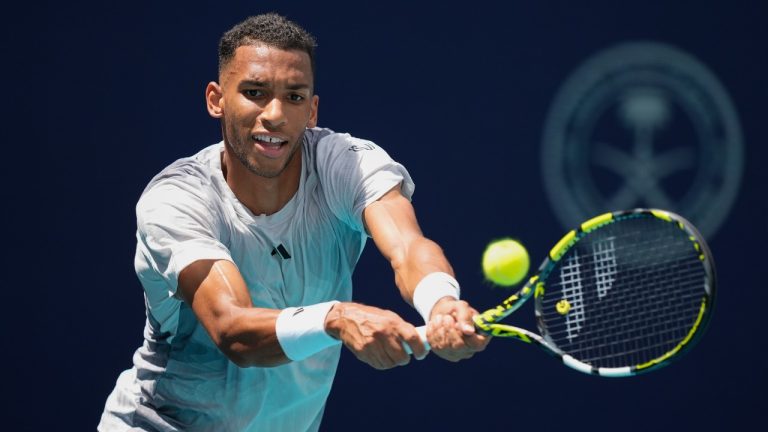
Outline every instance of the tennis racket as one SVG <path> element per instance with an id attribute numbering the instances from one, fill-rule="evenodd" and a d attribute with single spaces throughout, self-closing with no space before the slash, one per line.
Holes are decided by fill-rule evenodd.
<path id="1" fill-rule="evenodd" d="M 716 284 L 714 260 L 703 238 L 692 224 L 674 213 L 652 209 L 637 209 L 603 214 L 585 222 L 558 241 L 533 277 L 517 292 L 495 307 L 487 310 L 473 318 L 478 331 L 495 337 L 510 338 L 537 345 L 562 360 L 565 365 L 584 373 L 608 377 L 624 377 L 655 370 L 671 362 L 689 349 L 701 336 L 712 313 Z M 539 334 L 500 322 L 533 296 L 535 302 L 535 315 Z M 422 326 L 417 329 L 423 336 L 426 329 Z"/>

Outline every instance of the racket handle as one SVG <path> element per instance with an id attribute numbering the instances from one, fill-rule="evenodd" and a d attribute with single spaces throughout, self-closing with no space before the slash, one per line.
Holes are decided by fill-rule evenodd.
<path id="1" fill-rule="evenodd" d="M 416 331 L 417 331 L 427 351 L 429 351 L 431 347 L 427 341 L 426 332 L 426 325 L 416 327 Z M 403 347 L 406 352 L 410 355 L 413 353 L 409 345 L 404 342 L 402 342 Z"/>

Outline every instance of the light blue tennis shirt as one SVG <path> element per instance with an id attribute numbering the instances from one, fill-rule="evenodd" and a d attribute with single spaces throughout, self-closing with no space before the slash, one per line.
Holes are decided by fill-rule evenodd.
<path id="1" fill-rule="evenodd" d="M 317 431 L 340 357 L 340 344 L 303 360 L 272 368 L 241 368 L 230 361 L 216 346 L 177 291 L 178 274 L 188 265 L 200 259 L 223 259 L 235 262 L 247 284 L 254 306 L 274 309 L 313 304 L 330 300 L 349 301 L 352 296 L 352 272 L 367 239 L 362 221 L 362 210 L 399 183 L 409 200 L 415 187 L 406 169 L 375 144 L 326 129 L 307 129 L 302 145 L 302 173 L 297 193 L 277 214 L 255 215 L 239 202 L 225 181 L 221 168 L 222 143 L 210 146 L 191 157 L 180 159 L 166 168 L 149 183 L 137 205 L 137 248 L 134 267 L 144 289 L 147 315 L 143 345 L 134 353 L 134 367 L 122 373 L 107 401 L 98 430 L 103 431 L 144 430 L 176 431 Z"/>

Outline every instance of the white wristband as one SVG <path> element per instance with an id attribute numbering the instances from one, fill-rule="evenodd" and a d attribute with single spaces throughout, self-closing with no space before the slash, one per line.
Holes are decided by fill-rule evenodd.
<path id="1" fill-rule="evenodd" d="M 416 286 L 413 296 L 413 303 L 415 308 L 421 315 L 426 323 L 428 323 L 433 308 L 437 301 L 446 296 L 459 300 L 460 296 L 460 289 L 459 284 L 453 276 L 443 272 L 435 272 L 427 275 Z"/>
<path id="2" fill-rule="evenodd" d="M 286 356 L 293 361 L 302 360 L 327 348 L 341 343 L 341 341 L 334 338 L 325 331 L 325 319 L 330 309 L 339 301 L 329 301 L 308 306 L 298 307 L 290 307 L 282 310 L 278 316 L 275 327 L 277 338 Z"/>

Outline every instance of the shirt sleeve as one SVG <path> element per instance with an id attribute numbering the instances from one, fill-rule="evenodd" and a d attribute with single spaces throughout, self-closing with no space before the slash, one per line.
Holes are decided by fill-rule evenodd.
<path id="1" fill-rule="evenodd" d="M 380 198 L 391 189 L 400 183 L 402 193 L 406 198 L 411 199 L 415 186 L 406 168 L 393 160 L 386 151 L 372 142 L 355 138 L 347 134 L 334 133 L 323 138 L 317 144 L 317 161 L 319 178 L 325 193 L 326 200 L 336 217 L 359 232 L 365 232 L 362 216 L 362 212 L 366 207 Z"/>
<path id="2" fill-rule="evenodd" d="M 206 259 L 222 259 L 232 261 L 228 248 L 221 241 L 221 225 L 218 221 L 218 213 L 213 207 L 211 200 L 204 199 L 199 189 L 195 190 L 193 185 L 170 180 L 154 186 L 145 192 L 137 205 L 137 257 L 135 265 L 138 276 L 141 280 L 161 279 L 167 289 L 166 293 L 147 293 L 151 296 L 177 296 L 178 278 L 181 271 L 195 261 Z"/>

